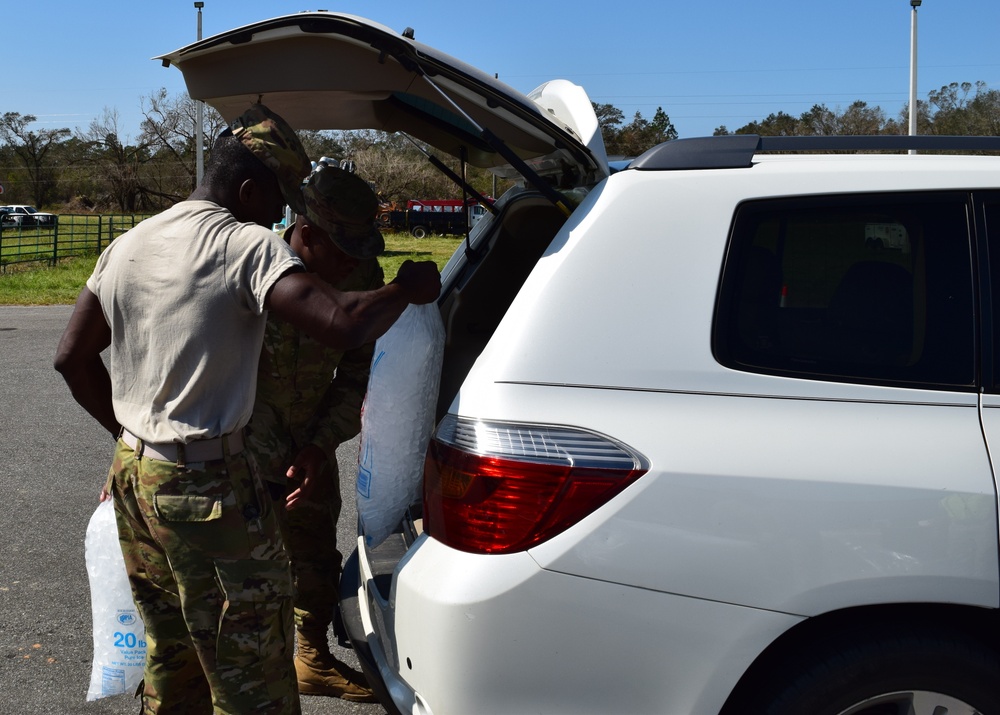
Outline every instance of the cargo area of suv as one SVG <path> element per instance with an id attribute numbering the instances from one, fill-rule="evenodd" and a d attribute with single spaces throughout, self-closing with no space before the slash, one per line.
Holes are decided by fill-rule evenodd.
<path id="1" fill-rule="evenodd" d="M 517 181 L 489 210 L 442 272 L 441 315 L 447 332 L 435 431 L 428 453 L 422 495 L 389 538 L 372 546 L 361 533 L 342 580 L 342 612 L 359 659 L 387 710 L 425 715 L 478 712 L 880 715 L 884 713 L 1000 712 L 995 676 L 1000 668 L 1000 534 L 994 449 L 1000 433 L 1000 158 L 998 137 L 717 137 L 667 142 L 610 175 L 596 117 L 583 89 L 557 79 L 526 96 L 432 48 L 359 18 L 318 11 L 277 18 L 209 38 L 160 58 L 183 71 L 190 92 L 230 118 L 258 98 L 299 128 L 400 130 L 450 155 Z M 265 56 L 270 71 L 262 75 L 239 70 Z M 319 72 L 295 72 L 306 58 Z"/>

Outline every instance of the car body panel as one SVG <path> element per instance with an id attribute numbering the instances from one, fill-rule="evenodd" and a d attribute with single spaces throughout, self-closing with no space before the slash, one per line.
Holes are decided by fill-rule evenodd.
<path id="1" fill-rule="evenodd" d="M 997 608 L 1000 583 L 997 568 L 996 501 L 990 465 L 979 428 L 976 395 L 943 393 L 940 405 L 878 401 L 876 387 L 868 401 L 828 401 L 495 383 L 481 383 L 482 390 L 464 391 L 459 413 L 472 418 L 579 425 L 629 444 L 649 461 L 649 472 L 604 507 L 529 552 L 543 568 L 658 591 L 809 616 L 857 605 L 886 602 L 949 602 Z M 643 569 L 636 569 L 633 555 L 642 553 Z"/>
<path id="2" fill-rule="evenodd" d="M 564 694 L 573 693 L 573 713 L 716 712 L 754 653 L 801 619 L 794 616 L 629 587 L 599 579 L 579 578 L 542 569 L 526 554 L 479 556 L 461 553 L 422 536 L 399 571 L 393 593 L 396 621 L 393 644 L 403 665 L 397 673 L 421 707 L 411 710 L 398 700 L 402 712 L 453 713 L 568 712 Z M 426 647 L 446 636 L 448 650 Z M 643 688 L 610 687 L 625 683 L 643 683 Z M 692 625 L 708 622 L 713 628 L 692 630 Z M 656 658 L 637 655 L 656 652 Z M 679 645 L 664 649 L 665 642 Z"/>
<path id="3" fill-rule="evenodd" d="M 655 186 L 638 171 L 619 172 L 594 190 L 545 252 L 470 372 L 448 411 L 474 418 L 575 425 L 606 434 L 635 448 L 651 462 L 651 472 L 609 505 L 532 552 L 546 568 L 648 588 L 806 615 L 882 600 L 959 602 L 996 608 L 1000 592 L 997 564 L 996 486 L 979 422 L 978 397 L 974 392 L 938 391 L 784 377 L 731 370 L 713 359 L 710 335 L 725 241 L 697 242 L 689 236 L 726 236 L 740 200 L 803 194 L 810 180 L 833 193 L 955 187 L 995 184 L 996 161 L 983 161 L 980 176 L 946 157 L 921 157 L 901 179 L 892 157 L 883 157 L 854 177 L 816 161 L 780 159 L 746 169 L 660 177 Z M 629 574 L 629 561 L 618 557 L 651 542 L 663 544 L 642 572 Z M 593 294 L 610 276 L 629 276 L 620 288 Z M 708 194 L 716 210 L 693 212 L 684 208 Z M 724 517 L 733 523 L 728 538 L 708 536 Z M 752 195 L 747 194 L 747 171 L 755 172 Z M 750 463 L 755 444 L 770 446 Z M 908 504 L 906 510 L 881 508 L 880 504 Z M 773 573 L 769 579 L 752 579 L 754 573 Z M 695 563 L 684 561 L 689 553 L 701 554 Z M 649 259 L 655 254 L 672 257 L 670 261 Z"/>
<path id="4" fill-rule="evenodd" d="M 724 240 L 699 240 L 690 238 L 728 236 L 736 206 L 748 200 L 808 195 L 812 185 L 821 194 L 961 189 L 995 185 L 997 164 L 991 157 L 971 157 L 970 168 L 947 156 L 901 156 L 860 163 L 857 170 L 834 157 L 830 168 L 823 161 L 783 158 L 760 163 L 752 168 L 698 172 L 661 172 L 656 182 L 645 180 L 649 173 L 625 169 L 593 189 L 551 244 L 526 281 L 479 360 L 489 375 L 471 373 L 469 384 L 485 380 L 638 388 L 868 399 L 869 393 L 853 384 L 821 385 L 805 380 L 782 380 L 731 370 L 719 364 L 711 354 L 712 318 L 726 245 Z M 686 207 L 705 203 L 710 196 L 711 210 L 691 211 Z M 685 310 L 658 310 L 658 306 L 685 305 Z M 600 326 L 601 341 L 597 342 L 590 324 Z M 639 336 L 634 326 L 650 326 Z M 662 360 L 649 360 L 650 354 L 664 356 Z M 537 305 L 551 307 L 538 312 Z"/>

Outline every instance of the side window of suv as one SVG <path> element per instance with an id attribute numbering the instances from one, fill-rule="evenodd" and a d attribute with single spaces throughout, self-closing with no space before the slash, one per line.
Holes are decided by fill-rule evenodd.
<path id="1" fill-rule="evenodd" d="M 721 288 L 715 332 L 715 355 L 724 364 L 737 369 L 817 379 L 971 389 L 975 382 L 973 287 L 967 193 L 934 193 L 826 196 L 749 202 L 740 206 L 735 217 Z"/>

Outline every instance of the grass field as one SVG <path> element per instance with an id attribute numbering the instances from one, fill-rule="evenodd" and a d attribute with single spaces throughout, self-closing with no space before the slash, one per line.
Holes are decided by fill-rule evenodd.
<path id="1" fill-rule="evenodd" d="M 8 272 L 0 275 L 0 305 L 52 305 L 73 303 L 93 269 L 96 261 L 95 257 L 65 259 L 53 267 L 26 264 L 22 267 L 11 267 Z M 388 282 L 394 277 L 400 266 L 405 260 L 433 260 L 441 269 L 462 241 L 462 237 L 431 237 L 416 239 L 407 234 L 393 234 L 385 233 L 386 249 L 380 260 Z"/>

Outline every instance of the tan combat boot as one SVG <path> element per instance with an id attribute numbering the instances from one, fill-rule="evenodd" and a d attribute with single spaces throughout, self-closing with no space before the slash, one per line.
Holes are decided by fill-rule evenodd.
<path id="1" fill-rule="evenodd" d="M 297 636 L 297 653 L 294 663 L 300 694 L 334 697 L 353 702 L 368 703 L 378 702 L 373 692 L 364 681 L 363 676 L 354 672 L 345 664 L 336 659 L 330 652 L 325 637 L 321 640 L 298 631 Z"/>

